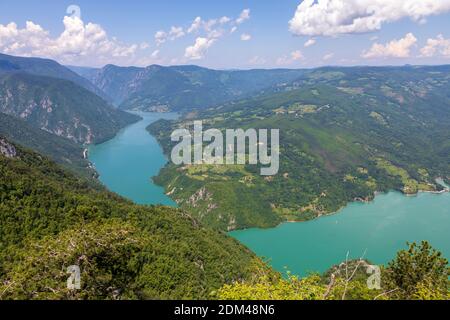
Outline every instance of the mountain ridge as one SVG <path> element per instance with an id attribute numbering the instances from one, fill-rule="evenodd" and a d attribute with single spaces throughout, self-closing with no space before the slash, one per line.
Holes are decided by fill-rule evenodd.
<path id="1" fill-rule="evenodd" d="M 99 143 L 112 138 L 122 127 L 137 121 L 139 117 L 116 109 L 109 105 L 105 100 L 84 88 L 77 85 L 71 81 L 51 77 L 39 76 L 27 73 L 15 73 L 0 74 L 0 112 L 8 114 L 25 120 L 36 127 L 66 138 L 80 144 Z"/>
<path id="2" fill-rule="evenodd" d="M 34 57 L 21 57 L 8 55 L 0 53 L 0 73 L 17 72 L 27 73 L 39 76 L 44 76 L 67 80 L 71 81 L 84 88 L 102 97 L 104 100 L 109 102 L 110 100 L 106 95 L 87 79 L 79 75 L 75 72 L 58 63 L 59 62 L 49 59 Z"/>

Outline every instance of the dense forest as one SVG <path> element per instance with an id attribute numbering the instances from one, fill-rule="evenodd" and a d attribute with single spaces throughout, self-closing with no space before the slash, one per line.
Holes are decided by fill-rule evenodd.
<path id="1" fill-rule="evenodd" d="M 0 230 L 0 299 L 195 299 L 208 298 L 211 292 L 226 284 L 249 279 L 254 265 L 258 260 L 253 253 L 223 233 L 206 228 L 185 212 L 165 207 L 138 206 L 90 182 L 63 169 L 45 157 L 0 138 L 0 218 L 2 222 Z M 69 291 L 66 286 L 68 275 L 65 270 L 72 265 L 77 265 L 81 268 L 82 291 Z"/>

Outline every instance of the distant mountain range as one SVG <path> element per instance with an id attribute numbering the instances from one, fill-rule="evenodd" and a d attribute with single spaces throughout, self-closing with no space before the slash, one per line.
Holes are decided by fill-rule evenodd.
<path id="1" fill-rule="evenodd" d="M 87 80 L 68 69 L 51 60 L 31 58 L 21 58 L 4 55 L 0 55 L 0 112 L 23 119 L 35 127 L 49 132 L 59 136 L 67 138 L 76 143 L 85 144 L 102 142 L 112 137 L 123 127 L 138 120 L 139 117 L 116 109 L 100 96 L 95 93 L 100 91 Z"/>
<path id="2" fill-rule="evenodd" d="M 131 67 L 120 67 L 112 65 L 108 65 L 100 69 L 70 67 L 76 72 L 89 80 L 111 98 L 114 103 L 122 109 L 133 110 L 160 111 L 171 111 L 188 112 L 193 109 L 204 109 L 250 95 L 270 87 L 287 83 L 299 78 L 304 72 L 303 70 L 291 70 L 283 69 L 267 70 L 229 71 L 213 70 L 196 66 L 176 66 L 166 67 L 154 65 L 145 68 Z"/>

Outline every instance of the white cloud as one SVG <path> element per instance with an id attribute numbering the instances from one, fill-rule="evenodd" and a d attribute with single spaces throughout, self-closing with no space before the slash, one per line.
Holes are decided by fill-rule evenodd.
<path id="1" fill-rule="evenodd" d="M 304 57 L 301 51 L 299 50 L 295 51 L 291 53 L 291 58 L 295 61 L 304 59 Z"/>
<path id="2" fill-rule="evenodd" d="M 159 46 L 170 40 L 172 41 L 182 37 L 185 35 L 184 29 L 182 27 L 178 27 L 172 26 L 170 30 L 168 32 L 161 30 L 157 31 L 154 36 L 155 40 L 157 46 Z"/>
<path id="3" fill-rule="evenodd" d="M 248 41 L 252 39 L 252 36 L 249 34 L 245 34 L 245 33 L 241 35 L 240 39 L 243 41 Z"/>
<path id="4" fill-rule="evenodd" d="M 182 27 L 178 27 L 172 26 L 170 31 L 169 34 L 169 38 L 170 40 L 174 40 L 184 36 L 185 34 L 185 33 Z"/>
<path id="5" fill-rule="evenodd" d="M 7 25 L 0 25 L 0 51 L 9 54 L 25 56 L 36 56 L 54 59 L 67 64 L 74 63 L 86 65 L 97 65 L 105 63 L 115 63 L 132 61 L 133 57 L 140 46 L 136 44 L 129 45 L 121 43 L 117 39 L 109 37 L 106 32 L 100 25 L 92 23 L 85 24 L 78 16 L 67 16 L 63 18 L 64 30 L 58 37 L 51 37 L 50 33 L 37 24 L 27 20 L 25 28 L 20 29 L 14 22 Z"/>
<path id="6" fill-rule="evenodd" d="M 300 60 L 302 60 L 305 58 L 300 50 L 297 50 L 292 52 L 289 55 L 285 55 L 277 59 L 276 64 L 279 65 L 288 65 Z"/>
<path id="7" fill-rule="evenodd" d="M 208 32 L 209 32 L 214 29 L 212 28 L 218 24 L 225 24 L 232 20 L 226 17 L 223 17 L 218 20 L 216 19 L 211 19 L 206 21 L 201 18 L 202 17 L 198 17 L 196 18 L 195 18 L 191 25 L 187 30 L 188 33 L 193 33 L 198 32 L 202 30 Z"/>
<path id="8" fill-rule="evenodd" d="M 384 44 L 375 43 L 368 51 L 363 52 L 362 57 L 365 58 L 383 58 L 387 57 L 402 58 L 408 58 L 410 55 L 411 48 L 417 43 L 417 39 L 412 33 L 408 33 L 404 38 L 397 40 L 393 40 L 388 43 Z"/>
<path id="9" fill-rule="evenodd" d="M 406 17 L 408 17 L 417 22 L 424 23 L 426 17 L 439 14 L 450 11 L 450 0 L 304 0 L 297 8 L 294 16 L 290 22 L 290 31 L 296 35 L 320 36 L 334 36 L 342 34 L 372 32 L 373 31 L 380 30 L 383 24 L 396 21 Z"/>
<path id="10" fill-rule="evenodd" d="M 255 56 L 253 57 L 249 60 L 249 64 L 252 65 L 263 65 L 267 63 L 266 59 L 259 56 Z"/>
<path id="11" fill-rule="evenodd" d="M 201 17 L 196 17 L 189 28 L 188 29 L 188 33 L 192 33 L 197 31 L 201 28 L 202 24 L 202 20 Z"/>
<path id="12" fill-rule="evenodd" d="M 334 57 L 334 53 L 329 53 L 325 55 L 324 55 L 322 59 L 325 61 L 327 61 L 333 58 Z"/>
<path id="13" fill-rule="evenodd" d="M 187 59 L 194 60 L 198 60 L 203 59 L 208 49 L 209 48 L 213 45 L 216 40 L 215 39 L 211 39 L 200 37 L 198 37 L 195 42 L 195 44 L 186 48 L 185 52 L 185 56 Z"/>
<path id="14" fill-rule="evenodd" d="M 238 19 L 236 19 L 236 24 L 241 24 L 247 20 L 251 19 L 250 18 L 250 9 L 244 9 L 241 13 Z"/>
<path id="15" fill-rule="evenodd" d="M 314 39 L 310 39 L 306 41 L 304 45 L 304 47 L 308 47 L 313 46 L 316 42 L 316 40 Z"/>
<path id="16" fill-rule="evenodd" d="M 226 24 L 230 22 L 231 20 L 232 19 L 226 16 L 223 16 L 223 17 L 219 19 L 219 23 L 222 24 Z"/>
<path id="17" fill-rule="evenodd" d="M 186 28 L 186 33 L 191 34 L 193 33 L 198 34 L 194 44 L 185 49 L 185 58 L 192 60 L 196 60 L 203 59 L 207 51 L 212 45 L 226 34 L 227 28 L 231 28 L 229 33 L 234 33 L 238 28 L 237 26 L 250 18 L 250 9 L 244 9 L 236 20 L 234 20 L 226 16 L 219 18 L 207 20 L 203 20 L 200 16 L 196 17 L 188 28 Z M 241 34 L 241 40 L 246 41 L 251 40 L 251 35 L 247 34 Z"/>
<path id="18" fill-rule="evenodd" d="M 150 44 L 146 42 L 142 42 L 140 45 L 140 49 L 142 50 L 146 50 L 147 49 L 150 47 Z"/>
<path id="19" fill-rule="evenodd" d="M 159 46 L 167 41 L 167 33 L 164 31 L 161 30 L 156 32 L 154 37 L 155 39 L 156 44 Z"/>
<path id="20" fill-rule="evenodd" d="M 437 56 L 450 57 L 450 39 L 445 39 L 442 34 L 439 34 L 435 39 L 431 38 L 427 39 L 427 44 L 420 50 L 421 54 L 421 57 L 432 57 Z"/>
<path id="21" fill-rule="evenodd" d="M 157 59 L 159 56 L 160 50 L 154 50 L 151 55 L 152 58 Z"/>
<path id="22" fill-rule="evenodd" d="M 221 29 L 217 29 L 210 31 L 207 36 L 208 38 L 212 39 L 216 39 L 220 38 L 224 35 L 224 31 Z"/>

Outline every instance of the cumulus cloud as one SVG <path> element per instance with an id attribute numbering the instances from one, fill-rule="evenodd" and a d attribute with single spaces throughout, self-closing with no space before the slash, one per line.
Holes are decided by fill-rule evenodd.
<path id="1" fill-rule="evenodd" d="M 431 38 L 428 39 L 426 45 L 420 50 L 421 54 L 421 57 L 431 57 L 438 56 L 449 57 L 450 59 L 450 39 L 445 39 L 442 34 L 439 34 L 435 39 Z"/>
<path id="2" fill-rule="evenodd" d="M 25 56 L 37 56 L 55 59 L 63 63 L 73 63 L 89 65 L 122 61 L 130 61 L 140 46 L 136 44 L 129 45 L 121 43 L 117 39 L 109 37 L 106 32 L 100 25 L 92 23 L 85 24 L 77 15 L 72 16 L 67 16 L 63 18 L 64 30 L 58 37 L 51 37 L 50 33 L 34 22 L 27 21 L 25 28 L 20 28 L 14 23 L 10 23 L 6 25 L 0 25 L 0 51 L 9 54 Z"/>
<path id="3" fill-rule="evenodd" d="M 276 64 L 279 65 L 288 65 L 300 60 L 302 60 L 305 58 L 300 50 L 297 50 L 292 52 L 289 55 L 285 55 L 277 59 Z"/>
<path id="4" fill-rule="evenodd" d="M 304 47 L 308 47 L 313 46 L 316 42 L 316 40 L 314 39 L 310 39 L 306 41 L 304 45 Z"/>
<path id="5" fill-rule="evenodd" d="M 217 39 L 210 39 L 202 37 L 198 37 L 195 42 L 195 44 L 186 48 L 185 52 L 185 56 L 187 59 L 194 60 L 198 60 L 203 59 L 208 49 L 213 45 L 216 40 Z"/>
<path id="6" fill-rule="evenodd" d="M 188 29 L 188 33 L 192 33 L 198 31 L 201 27 L 203 22 L 201 18 L 202 17 L 196 17 L 189 28 Z"/>
<path id="7" fill-rule="evenodd" d="M 244 34 L 241 35 L 240 39 L 243 41 L 247 41 L 251 40 L 252 36 L 249 34 L 244 33 Z"/>
<path id="8" fill-rule="evenodd" d="M 154 37 L 155 39 L 156 44 L 159 46 L 167 41 L 167 33 L 161 30 L 156 32 Z"/>
<path id="9" fill-rule="evenodd" d="M 169 38 L 170 40 L 174 40 L 184 36 L 185 34 L 185 33 L 182 27 L 178 27 L 172 26 L 170 31 L 169 34 Z"/>
<path id="10" fill-rule="evenodd" d="M 223 17 L 219 19 L 216 19 L 204 20 L 200 17 L 196 17 L 187 31 L 189 33 L 195 33 L 201 31 L 211 32 L 216 25 L 222 25 L 230 22 L 232 20 L 231 19 L 227 17 Z"/>
<path id="11" fill-rule="evenodd" d="M 236 24 L 241 24 L 247 20 L 251 19 L 250 18 L 250 9 L 244 9 L 241 13 L 239 17 L 236 20 Z"/>
<path id="12" fill-rule="evenodd" d="M 340 34 L 361 33 L 369 32 L 380 30 L 383 24 L 396 21 L 406 17 L 410 18 L 415 21 L 421 23 L 425 22 L 426 17 L 439 14 L 450 11 L 450 0 L 367 0 L 304 0 L 297 8 L 294 17 L 289 21 L 290 31 L 296 35 L 321 36 L 335 36 Z"/>
<path id="13" fill-rule="evenodd" d="M 154 36 L 155 40 L 157 46 L 159 46 L 170 40 L 172 41 L 182 37 L 185 35 L 184 29 L 182 27 L 178 27 L 172 26 L 170 30 L 168 32 L 161 30 L 157 31 Z"/>
<path id="14" fill-rule="evenodd" d="M 184 34 L 198 34 L 194 44 L 185 49 L 185 58 L 192 60 L 196 60 L 203 59 L 209 48 L 227 33 L 227 28 L 231 28 L 230 34 L 237 31 L 239 25 L 250 19 L 250 9 L 244 9 L 236 20 L 234 20 L 226 16 L 220 18 L 205 20 L 199 16 L 194 19 Z M 251 40 L 251 35 L 247 34 L 241 34 L 241 40 L 246 41 Z"/>
<path id="15" fill-rule="evenodd" d="M 334 53 L 329 53 L 325 55 L 324 55 L 322 59 L 325 61 L 327 61 L 333 58 L 334 57 Z"/>
<path id="16" fill-rule="evenodd" d="M 410 55 L 411 48 L 417 43 L 417 39 L 412 33 L 408 33 L 404 38 L 397 40 L 393 40 L 383 45 L 383 44 L 376 43 L 367 51 L 363 52 L 362 57 L 370 59 L 371 58 L 383 58 L 387 57 L 400 58 L 408 58 Z"/>

